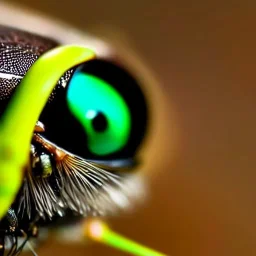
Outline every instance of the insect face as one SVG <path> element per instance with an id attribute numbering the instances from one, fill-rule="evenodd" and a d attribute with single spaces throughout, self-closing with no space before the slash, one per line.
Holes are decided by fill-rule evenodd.
<path id="1" fill-rule="evenodd" d="M 31 143 L 31 154 L 30 161 L 25 168 L 23 183 L 18 195 L 5 218 L 0 224 L 2 231 L 0 237 L 2 242 L 6 236 L 11 236 L 13 255 L 18 252 L 16 244 L 17 237 L 26 234 L 26 236 L 33 235 L 33 231 L 37 226 L 54 224 L 60 220 L 65 223 L 67 219 L 72 220 L 90 215 L 102 215 L 113 213 L 116 209 L 126 207 L 130 196 L 139 193 L 136 175 L 132 170 L 136 162 L 135 155 L 146 131 L 147 121 L 147 112 L 146 103 L 142 92 L 134 77 L 123 68 L 110 61 L 96 58 L 69 70 L 60 78 L 35 126 L 34 133 Z M 3 113 L 13 93 L 28 70 L 41 54 L 58 45 L 58 43 L 53 40 L 10 28 L 0 27 L 0 113 Z"/>

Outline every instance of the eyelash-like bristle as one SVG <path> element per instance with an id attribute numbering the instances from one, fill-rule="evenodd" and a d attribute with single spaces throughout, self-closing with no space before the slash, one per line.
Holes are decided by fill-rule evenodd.
<path id="1" fill-rule="evenodd" d="M 24 179 L 21 195 L 19 201 L 18 212 L 23 218 L 26 212 L 29 219 L 31 219 L 32 213 L 32 206 L 34 206 L 37 214 L 45 220 L 46 216 L 50 219 L 54 216 L 55 213 L 58 213 L 59 216 L 63 215 L 63 211 L 61 201 L 60 201 L 50 185 L 48 179 L 43 178 L 34 176 L 31 172 L 31 170 L 28 170 Z"/>
<path id="2" fill-rule="evenodd" d="M 115 172 L 109 171 L 97 166 L 92 163 L 77 156 L 67 153 L 64 158 L 56 163 L 55 173 L 57 178 L 55 182 L 57 183 L 59 192 L 54 191 L 48 178 L 37 177 L 32 174 L 31 167 L 26 173 L 19 201 L 18 214 L 23 217 L 26 214 L 31 220 L 33 206 L 39 216 L 44 219 L 50 219 L 57 214 L 62 217 L 66 209 L 72 210 L 73 212 L 82 216 L 93 215 L 100 215 L 113 214 L 119 209 L 126 208 L 129 204 L 130 198 L 136 196 L 140 196 L 141 186 L 141 181 L 137 174 L 129 173 Z"/>

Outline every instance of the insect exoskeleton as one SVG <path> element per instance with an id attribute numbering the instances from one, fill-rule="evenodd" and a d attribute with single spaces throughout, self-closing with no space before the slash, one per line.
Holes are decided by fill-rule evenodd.
<path id="1" fill-rule="evenodd" d="M 6 238 L 10 241 L 11 254 L 17 254 L 24 245 L 17 246 L 18 236 L 27 238 L 37 236 L 38 227 L 71 222 L 90 215 L 96 216 L 114 213 L 117 209 L 127 207 L 131 198 L 141 193 L 139 178 L 133 168 L 139 163 L 136 154 L 145 134 L 147 126 L 147 110 L 146 101 L 140 86 L 132 73 L 110 58 L 105 55 L 104 58 L 96 52 L 95 58 L 65 72 L 56 85 L 49 98 L 35 126 L 30 151 L 30 160 L 25 167 L 23 183 L 17 196 L 11 207 L 0 224 L 0 243 L 3 254 Z M 42 54 L 59 45 L 59 41 L 6 26 L 0 26 L 0 113 L 3 114 L 14 91 L 19 85 L 26 73 Z"/>

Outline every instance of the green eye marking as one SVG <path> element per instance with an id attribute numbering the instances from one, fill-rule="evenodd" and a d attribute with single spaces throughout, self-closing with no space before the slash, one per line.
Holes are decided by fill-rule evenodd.
<path id="1" fill-rule="evenodd" d="M 82 125 L 88 137 L 88 147 L 91 152 L 97 155 L 106 155 L 117 151 L 124 147 L 128 140 L 131 128 L 131 118 L 129 109 L 124 99 L 110 84 L 103 80 L 90 74 L 86 74 L 78 71 L 72 78 L 69 85 L 67 95 L 67 102 L 71 112 Z"/>

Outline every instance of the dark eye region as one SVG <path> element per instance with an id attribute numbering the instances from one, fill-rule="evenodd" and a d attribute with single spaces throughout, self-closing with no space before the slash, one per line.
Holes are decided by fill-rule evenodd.
<path id="1" fill-rule="evenodd" d="M 127 142 L 130 134 L 131 126 L 131 113 L 123 97 L 107 82 L 93 75 L 84 73 L 78 70 L 74 75 L 69 84 L 67 92 L 67 98 L 68 106 L 71 112 L 81 124 L 87 134 L 88 149 L 96 155 L 106 155 L 119 150 L 123 148 Z"/>
<path id="2" fill-rule="evenodd" d="M 124 69 L 108 61 L 95 59 L 77 67 L 75 71 L 65 87 L 57 87 L 53 100 L 47 104 L 40 118 L 45 126 L 45 137 L 60 147 L 74 154 L 86 159 L 99 160 L 113 160 L 133 158 L 145 134 L 147 125 L 147 108 L 144 96 L 136 80 Z"/>

